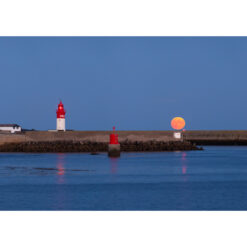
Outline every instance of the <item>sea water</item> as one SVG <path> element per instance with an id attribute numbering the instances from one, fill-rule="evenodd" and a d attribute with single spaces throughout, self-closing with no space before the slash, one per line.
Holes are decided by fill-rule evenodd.
<path id="1" fill-rule="evenodd" d="M 97 155 L 72 153 L 60 154 L 40 154 L 0 153 L 0 210 L 247 210 L 247 147 L 241 146 L 206 146 L 203 151 L 131 153 L 121 153 L 121 158 L 109 158 L 105 152 Z"/>

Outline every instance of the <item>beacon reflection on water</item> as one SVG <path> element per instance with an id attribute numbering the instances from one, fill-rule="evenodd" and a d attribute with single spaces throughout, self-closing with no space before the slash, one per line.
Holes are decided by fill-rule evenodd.
<path id="1" fill-rule="evenodd" d="M 64 169 L 65 161 L 65 154 L 61 153 L 57 154 L 57 160 L 56 164 L 58 179 L 58 183 L 64 183 L 65 167 Z"/>
<path id="2" fill-rule="evenodd" d="M 109 157 L 111 169 L 111 173 L 113 174 L 117 173 L 118 161 L 119 158 L 115 157 Z"/>

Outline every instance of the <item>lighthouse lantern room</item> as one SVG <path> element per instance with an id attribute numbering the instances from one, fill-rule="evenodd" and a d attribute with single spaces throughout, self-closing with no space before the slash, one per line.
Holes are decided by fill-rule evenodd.
<path id="1" fill-rule="evenodd" d="M 66 113 L 64 109 L 64 107 L 62 103 L 62 101 L 60 101 L 59 105 L 58 103 L 58 108 L 56 112 L 57 114 L 57 131 L 65 131 L 65 113 Z"/>

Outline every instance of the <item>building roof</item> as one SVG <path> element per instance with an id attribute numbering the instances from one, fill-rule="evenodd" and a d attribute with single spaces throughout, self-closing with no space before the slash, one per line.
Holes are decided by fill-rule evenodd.
<path id="1" fill-rule="evenodd" d="M 17 124 L 0 124 L 0 127 L 21 127 Z"/>

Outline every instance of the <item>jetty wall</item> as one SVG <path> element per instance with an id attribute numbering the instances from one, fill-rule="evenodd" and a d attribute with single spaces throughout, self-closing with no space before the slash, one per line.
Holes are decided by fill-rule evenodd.
<path id="1" fill-rule="evenodd" d="M 63 132 L 43 131 L 27 131 L 20 133 L 13 134 L 7 133 L 0 133 L 0 145 L 6 143 L 29 142 L 41 142 L 64 141 L 73 141 L 77 142 L 79 141 L 86 142 L 84 141 L 97 142 L 102 143 L 109 142 L 109 136 L 113 131 L 67 131 Z M 136 141 L 140 141 L 144 142 L 149 141 L 161 141 L 165 142 L 172 141 L 177 141 L 173 136 L 173 132 L 169 131 L 117 131 L 119 138 L 118 138 L 120 142 L 129 141 L 131 142 Z"/>
<path id="2" fill-rule="evenodd" d="M 217 130 L 213 130 L 207 131 L 198 130 L 196 131 L 186 131 L 184 134 L 184 139 L 188 141 L 192 142 L 198 145 L 247 145 L 247 131 L 245 130 L 225 130 L 221 131 Z"/>
<path id="3" fill-rule="evenodd" d="M 63 132 L 41 131 L 28 131 L 20 133 L 12 134 L 8 133 L 0 132 L 0 145 L 6 143 L 40 142 L 68 141 L 83 142 L 88 141 L 93 142 L 104 143 L 109 142 L 109 136 L 112 131 L 69 131 Z M 199 130 L 197 131 L 187 131 L 183 132 L 183 139 L 194 143 L 198 145 L 247 145 L 247 131 L 243 130 L 239 131 L 238 130 L 220 131 L 203 131 Z M 136 142 L 134 141 L 145 142 L 154 141 L 161 142 L 165 142 L 178 141 L 173 136 L 174 131 L 117 131 L 119 138 L 119 142 Z"/>

